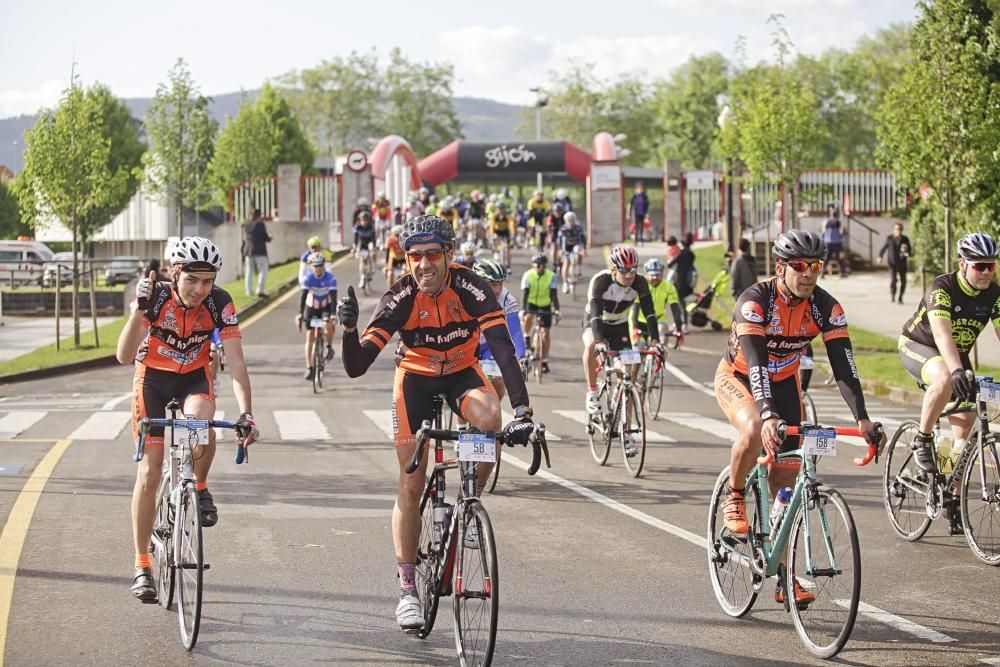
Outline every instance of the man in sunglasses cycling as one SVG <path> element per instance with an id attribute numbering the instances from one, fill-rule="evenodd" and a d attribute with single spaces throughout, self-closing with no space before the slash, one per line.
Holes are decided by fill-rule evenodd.
<path id="1" fill-rule="evenodd" d="M 453 261 L 455 236 L 452 223 L 431 214 L 408 220 L 400 239 L 407 258 L 408 272 L 385 292 L 361 336 L 357 330 L 359 306 L 352 286 L 336 308 L 343 328 L 342 358 L 349 377 L 361 377 L 397 332 L 400 340 L 397 346 L 392 418 L 399 471 L 397 497 L 392 516 L 392 532 L 401 590 L 395 618 L 403 630 L 420 629 L 424 622 L 421 604 L 416 591 L 415 569 L 421 523 L 418 505 L 426 478 L 427 452 L 412 475 L 404 472 L 417 447 L 416 434 L 423 420 L 432 419 L 434 396 L 444 394 L 452 410 L 479 431 L 494 430 L 501 417 L 500 402 L 494 388 L 477 361 L 481 331 L 499 367 L 516 417 L 503 431 L 507 443 L 526 445 L 533 428 L 529 398 L 504 313 L 488 280 Z M 492 471 L 492 465 L 477 465 L 477 482 L 482 487 Z"/>
<path id="2" fill-rule="evenodd" d="M 779 439 L 779 422 L 795 425 L 801 424 L 802 403 L 798 369 L 802 352 L 813 338 L 822 334 L 835 378 L 861 432 L 867 437 L 873 426 L 867 415 L 862 389 L 855 364 L 844 311 L 835 298 L 817 284 L 827 252 L 826 243 L 814 232 L 795 229 L 783 233 L 775 240 L 772 250 L 777 275 L 769 280 L 757 283 L 742 293 L 735 307 L 730 339 L 725 354 L 716 371 L 714 387 L 718 403 L 738 433 L 732 447 L 728 496 L 722 505 L 726 530 L 735 535 L 745 535 L 749 529 L 745 510 L 744 483 L 762 449 L 776 454 L 798 448 L 798 436 Z M 771 465 L 768 480 L 772 497 L 781 487 L 794 485 L 799 462 L 784 460 Z M 795 602 L 800 606 L 810 604 L 816 597 L 795 582 Z M 780 586 L 774 595 L 777 602 L 785 602 Z"/>
<path id="3" fill-rule="evenodd" d="M 986 325 L 991 322 L 1000 338 L 1000 287 L 994 281 L 998 251 L 998 244 L 986 233 L 969 233 L 958 241 L 959 269 L 951 273 L 940 275 L 932 281 L 913 316 L 905 323 L 897 345 L 904 368 L 926 388 L 921 411 L 920 431 L 913 441 L 914 457 L 918 466 L 929 473 L 937 470 L 932 431 L 944 407 L 950 399 L 963 400 L 973 395 L 974 383 L 964 372 L 973 368 L 968 353 Z M 976 413 L 961 413 L 949 417 L 954 437 L 950 457 L 955 461 L 966 444 Z M 956 506 L 949 510 L 952 530 L 961 532 L 960 515 Z"/>

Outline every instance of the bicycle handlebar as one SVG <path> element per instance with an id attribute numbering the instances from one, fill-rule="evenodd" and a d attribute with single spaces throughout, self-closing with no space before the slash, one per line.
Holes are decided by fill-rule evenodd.
<path id="1" fill-rule="evenodd" d="M 482 433 L 494 439 L 498 445 L 508 444 L 503 434 L 493 431 L 461 431 L 441 429 L 433 429 L 430 420 L 424 420 L 416 435 L 417 439 L 417 447 L 411 460 L 404 470 L 408 474 L 412 474 L 417 468 L 422 459 L 426 443 L 431 439 L 438 439 L 446 441 L 457 441 L 461 433 Z M 540 467 L 543 454 L 547 468 L 551 468 L 550 456 L 545 436 L 545 425 L 541 423 L 535 423 L 528 443 L 532 448 L 532 460 L 528 470 L 529 475 L 535 475 Z"/>
<path id="2" fill-rule="evenodd" d="M 879 422 L 875 422 L 869 436 L 865 438 L 868 443 L 867 453 L 861 457 L 855 457 L 853 461 L 855 465 L 861 467 L 867 465 L 873 460 L 878 461 L 878 446 L 884 436 L 884 426 Z M 787 436 L 802 435 L 802 429 L 798 426 L 791 426 L 782 421 L 779 425 L 779 436 L 783 439 Z M 846 436 L 865 437 L 857 427 L 832 427 L 824 430 L 832 430 L 839 436 Z M 757 464 L 762 465 L 768 465 L 775 462 L 774 453 L 767 452 L 757 458 Z"/>
<path id="3" fill-rule="evenodd" d="M 139 438 L 136 451 L 133 457 L 135 462 L 140 462 L 144 456 L 145 442 L 146 435 L 152 427 L 172 427 L 176 425 L 185 425 L 191 422 L 207 422 L 209 428 L 221 428 L 235 430 L 240 438 L 245 438 L 248 432 L 235 422 L 220 420 L 172 419 L 160 418 L 144 418 L 139 425 Z M 248 450 L 239 439 L 235 460 L 236 465 L 249 461 Z"/>

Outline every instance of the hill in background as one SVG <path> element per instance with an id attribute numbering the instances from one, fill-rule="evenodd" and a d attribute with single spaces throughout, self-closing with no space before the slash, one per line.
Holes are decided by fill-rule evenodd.
<path id="1" fill-rule="evenodd" d="M 471 141 L 490 141 L 509 140 L 515 137 L 514 130 L 519 121 L 519 114 L 525 108 L 480 98 L 456 97 L 453 102 L 460 121 L 465 139 Z M 33 126 L 37 118 L 37 114 L 0 119 L 0 165 L 6 165 L 16 173 L 23 168 L 24 133 Z M 211 105 L 211 113 L 222 125 L 227 118 L 235 116 L 240 108 L 244 94 L 237 92 L 214 96 Z M 152 98 L 134 98 L 124 100 L 135 118 L 142 119 L 145 110 L 152 102 Z M 254 100 L 259 91 L 255 90 L 244 93 Z"/>

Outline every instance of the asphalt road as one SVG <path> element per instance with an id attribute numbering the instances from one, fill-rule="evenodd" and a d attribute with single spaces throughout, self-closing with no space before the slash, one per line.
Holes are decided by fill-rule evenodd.
<path id="1" fill-rule="evenodd" d="M 2 656 L 10 665 L 235 664 L 455 665 L 450 599 L 443 599 L 435 631 L 424 641 L 405 635 L 394 625 L 397 586 L 389 523 L 398 469 L 387 432 L 392 373 L 391 355 L 385 352 L 366 376 L 349 381 L 337 361 L 320 396 L 302 378 L 302 339 L 291 323 L 297 298 L 283 302 L 243 330 L 262 442 L 254 445 L 249 466 L 232 464 L 232 439 L 224 441 L 210 481 L 220 512 L 220 523 L 205 532 L 207 571 L 201 638 L 190 656 L 179 645 L 176 614 L 134 601 L 129 592 L 132 569 L 129 500 L 135 472 L 127 419 L 131 368 L 97 370 L 68 377 L 0 387 L 0 626 L 7 628 Z M 650 445 L 642 478 L 629 477 L 616 450 L 605 468 L 593 462 L 580 417 L 584 406 L 579 330 L 583 299 L 563 305 L 564 320 L 555 330 L 551 375 L 529 388 L 537 416 L 551 431 L 552 470 L 534 477 L 506 463 L 496 493 L 485 498 L 496 532 L 500 558 L 500 619 L 495 664 L 570 665 L 654 664 L 783 664 L 813 662 L 795 634 L 790 617 L 773 601 L 770 581 L 749 615 L 738 621 L 723 614 L 711 590 L 703 540 L 709 493 L 730 452 L 723 417 L 705 384 L 711 381 L 725 335 L 697 333 L 669 359 L 687 380 L 672 375 L 663 402 L 669 417 L 647 425 L 661 437 Z M 880 466 L 859 470 L 849 460 L 858 450 L 843 444 L 839 457 L 822 462 L 821 479 L 845 493 L 857 522 L 862 548 L 864 610 L 839 661 L 868 665 L 1000 664 L 1000 570 L 978 564 L 961 537 L 949 537 L 941 520 L 915 545 L 896 538 L 886 519 L 879 491 Z M 815 392 L 822 421 L 845 424 L 849 412 L 835 392 L 819 386 Z M 913 409 L 870 400 L 872 416 L 899 421 Z M 231 418 L 238 413 L 231 388 L 225 386 L 218 406 Z M 337 273 L 343 286 L 355 271 L 343 264 Z M 376 300 L 366 298 L 361 306 L 365 318 Z M 598 269 L 599 256 L 588 259 L 588 272 Z M 523 270 L 528 256 L 522 251 L 515 257 Z M 526 452 L 506 451 L 527 462 Z"/>

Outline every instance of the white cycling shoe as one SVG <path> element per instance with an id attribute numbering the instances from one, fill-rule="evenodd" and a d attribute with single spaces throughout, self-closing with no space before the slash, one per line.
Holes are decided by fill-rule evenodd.
<path id="1" fill-rule="evenodd" d="M 639 453 L 639 449 L 635 444 L 635 440 L 633 434 L 626 434 L 624 441 L 624 449 L 626 457 L 631 458 L 635 457 Z"/>
<path id="2" fill-rule="evenodd" d="M 424 625 L 424 621 L 421 603 L 419 599 L 415 596 L 404 592 L 401 595 L 396 611 L 396 620 L 402 630 L 420 630 Z"/>
<path id="3" fill-rule="evenodd" d="M 586 397 L 586 411 L 590 414 L 595 415 L 600 412 L 600 405 L 599 396 L 597 391 L 589 391 L 588 389 Z"/>

